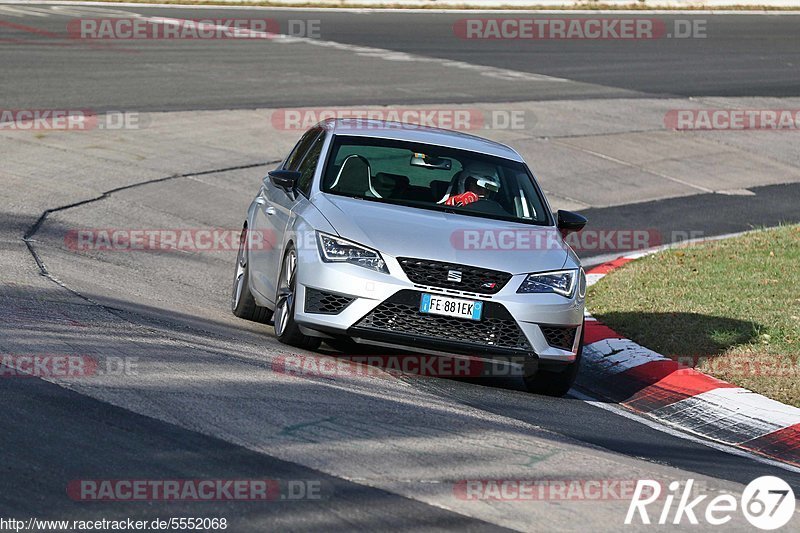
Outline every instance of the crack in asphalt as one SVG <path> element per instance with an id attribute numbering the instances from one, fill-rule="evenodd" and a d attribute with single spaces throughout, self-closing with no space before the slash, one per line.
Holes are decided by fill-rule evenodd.
<path id="1" fill-rule="evenodd" d="M 164 182 L 176 179 L 261 167 L 281 162 L 279 160 L 267 161 L 229 167 L 178 174 L 138 182 L 107 190 L 95 197 L 49 209 L 43 211 L 36 221 L 24 234 L 22 239 L 31 255 L 39 268 L 40 274 L 55 284 L 88 303 L 98 307 L 127 322 L 133 324 L 129 319 L 121 315 L 128 313 L 124 310 L 117 309 L 99 302 L 68 286 L 49 272 L 41 257 L 33 244 L 37 241 L 33 238 L 42 226 L 50 214 L 97 202 L 109 198 L 116 193 L 140 187 Z"/>
<path id="2" fill-rule="evenodd" d="M 35 241 L 33 238 L 51 213 L 58 212 L 104 200 L 119 192 L 176 179 L 259 167 L 279 163 L 281 160 L 275 160 L 244 165 L 172 175 L 165 177 L 147 180 L 111 189 L 103 192 L 96 197 L 45 210 L 25 233 L 22 238 L 40 270 L 42 275 L 62 286 L 65 286 L 51 275 L 33 245 Z M 84 297 L 72 290 L 78 296 Z"/>

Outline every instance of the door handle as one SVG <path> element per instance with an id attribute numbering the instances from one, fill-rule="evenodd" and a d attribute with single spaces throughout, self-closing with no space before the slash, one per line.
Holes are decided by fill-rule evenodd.
<path id="1" fill-rule="evenodd" d="M 276 209 L 273 207 L 272 206 L 265 208 L 264 211 L 267 215 L 273 215 L 276 213 Z"/>

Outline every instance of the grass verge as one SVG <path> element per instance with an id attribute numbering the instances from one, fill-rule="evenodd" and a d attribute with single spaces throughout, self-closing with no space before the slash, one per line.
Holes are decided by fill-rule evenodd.
<path id="1" fill-rule="evenodd" d="M 739 237 L 668 250 L 632 262 L 610 273 L 589 289 L 587 300 L 592 314 L 617 332 L 657 352 L 678 360 L 716 377 L 783 402 L 800 407 L 800 224 L 751 232 Z"/>

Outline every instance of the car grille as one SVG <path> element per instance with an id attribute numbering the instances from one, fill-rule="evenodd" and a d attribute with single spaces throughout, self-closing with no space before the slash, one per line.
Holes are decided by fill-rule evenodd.
<path id="1" fill-rule="evenodd" d="M 470 266 L 421 259 L 405 258 L 398 258 L 401 267 L 411 281 L 417 284 L 435 287 L 441 287 L 482 294 L 494 294 L 500 291 L 511 278 L 512 274 L 504 272 Z"/>
<path id="2" fill-rule="evenodd" d="M 576 334 L 577 328 L 573 327 L 541 326 L 539 326 L 548 344 L 553 347 L 565 350 L 572 350 Z"/>
<path id="3" fill-rule="evenodd" d="M 516 322 L 502 305 L 492 302 L 484 302 L 482 319 L 478 321 L 468 319 L 419 313 L 421 293 L 403 289 L 379 305 L 357 323 L 354 327 L 380 331 L 407 334 L 414 336 L 491 347 L 507 348 L 531 351 L 531 346 Z"/>
<path id="4" fill-rule="evenodd" d="M 354 298 L 310 288 L 306 288 L 305 295 L 305 304 L 304 309 L 306 313 L 325 314 L 333 315 L 341 313 L 354 299 Z"/>

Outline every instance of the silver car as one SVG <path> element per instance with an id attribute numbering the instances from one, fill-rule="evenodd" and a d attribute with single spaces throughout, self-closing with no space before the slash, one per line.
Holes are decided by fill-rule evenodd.
<path id="1" fill-rule="evenodd" d="M 306 349 L 316 349 L 323 340 L 339 350 L 369 344 L 412 350 L 416 353 L 446 354 L 522 362 L 524 382 L 530 391 L 554 395 L 564 395 L 575 380 L 582 354 L 586 279 L 577 256 L 564 241 L 565 234 L 583 229 L 587 219 L 564 210 L 553 215 L 539 186 L 520 155 L 508 146 L 467 134 L 406 124 L 356 119 L 327 120 L 308 130 L 280 166 L 265 177 L 259 192 L 251 204 L 242 231 L 231 302 L 235 316 L 266 323 L 274 318 L 275 334 L 280 342 Z"/>

